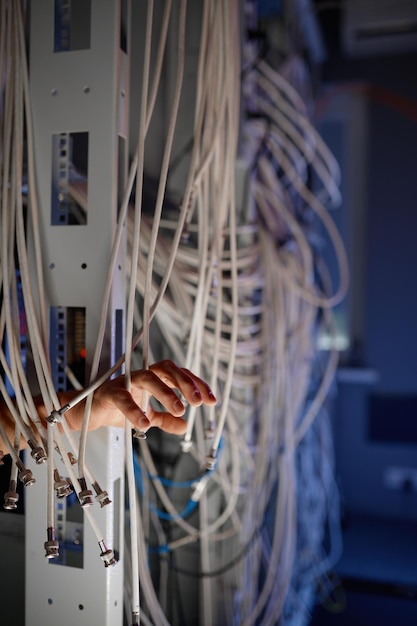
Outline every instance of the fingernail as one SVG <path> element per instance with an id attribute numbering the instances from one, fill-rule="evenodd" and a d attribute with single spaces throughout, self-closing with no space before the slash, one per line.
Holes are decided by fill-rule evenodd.
<path id="1" fill-rule="evenodd" d="M 210 399 L 216 401 L 217 401 L 217 399 L 213 392 L 210 391 L 209 394 L 208 393 Z"/>
<path id="2" fill-rule="evenodd" d="M 195 390 L 192 395 L 192 399 L 194 402 L 198 402 L 201 401 L 202 397 L 200 391 L 196 390 Z"/>
<path id="3" fill-rule="evenodd" d="M 180 412 L 184 410 L 184 407 L 181 401 L 180 400 L 176 400 L 174 403 L 173 407 L 175 412 Z"/>

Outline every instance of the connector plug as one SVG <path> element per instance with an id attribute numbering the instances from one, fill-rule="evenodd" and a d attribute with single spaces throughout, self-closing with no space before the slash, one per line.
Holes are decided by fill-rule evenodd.
<path id="1" fill-rule="evenodd" d="M 47 460 L 47 456 L 43 448 L 39 446 L 36 445 L 33 441 L 29 440 L 28 439 L 28 444 L 31 449 L 31 455 L 32 457 L 38 465 L 45 463 Z"/>
<path id="2" fill-rule="evenodd" d="M 4 496 L 4 506 L 3 504 L 5 510 L 15 510 L 17 507 L 17 503 L 19 499 L 19 496 L 16 490 L 16 480 L 11 480 L 9 484 L 9 490 Z"/>
<path id="3" fill-rule="evenodd" d="M 47 540 L 44 544 L 45 552 L 45 557 L 49 559 L 57 558 L 59 555 L 59 544 L 55 537 L 55 530 L 52 526 L 47 529 Z"/>
<path id="4" fill-rule="evenodd" d="M 107 548 L 107 547 L 104 541 L 102 540 L 103 541 L 99 541 L 99 546 L 101 551 L 100 556 L 100 557 L 104 563 L 105 568 L 109 567 L 114 566 L 117 562 L 115 558 L 113 550 Z"/>
<path id="5" fill-rule="evenodd" d="M 81 490 L 78 495 L 79 501 L 82 507 L 87 507 L 93 505 L 92 491 L 88 489 L 87 490 L 87 486 L 86 481 L 84 477 L 79 478 L 79 480 L 81 488 Z"/>
<path id="6" fill-rule="evenodd" d="M 96 494 L 95 498 L 97 502 L 99 502 L 101 508 L 110 504 L 111 504 L 111 501 L 108 495 L 107 491 L 101 489 L 101 488 L 97 482 L 93 482 L 92 485 L 96 493 Z"/>
<path id="7" fill-rule="evenodd" d="M 138 430 L 135 429 L 133 433 L 133 437 L 137 439 L 144 440 L 148 439 L 147 438 L 147 434 L 146 431 L 142 431 Z"/>
<path id="8" fill-rule="evenodd" d="M 57 469 L 54 472 L 54 488 L 56 492 L 56 496 L 61 499 L 68 496 L 72 493 L 72 488 L 70 484 L 66 479 L 62 478 Z"/>
<path id="9" fill-rule="evenodd" d="M 20 458 L 19 457 L 16 461 L 16 467 L 17 465 L 19 471 L 18 474 L 19 479 L 22 481 L 25 487 L 33 485 L 36 481 L 32 474 L 31 470 L 27 469 L 24 465 Z"/>

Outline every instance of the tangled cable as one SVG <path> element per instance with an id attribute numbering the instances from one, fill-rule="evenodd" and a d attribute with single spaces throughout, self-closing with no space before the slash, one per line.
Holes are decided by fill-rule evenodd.
<path id="1" fill-rule="evenodd" d="M 322 543 L 326 519 L 333 530 L 335 552 L 338 545 L 336 524 L 329 508 L 329 494 L 334 492 L 331 440 L 325 405 L 337 364 L 337 353 L 319 354 L 316 341 L 321 328 L 332 332 L 331 309 L 344 297 L 348 284 L 348 268 L 343 243 L 325 206 L 339 202 L 339 168 L 309 119 L 305 103 L 283 75 L 254 55 L 254 47 L 243 41 L 246 72 L 242 73 L 238 1 L 203 1 L 191 148 L 186 160 L 187 172 L 180 204 L 167 203 L 176 165 L 172 152 L 184 88 L 187 0 L 179 1 L 178 21 L 172 25 L 171 0 L 166 1 L 155 53 L 154 2 L 148 0 L 138 138 L 119 215 L 101 310 L 97 346 L 92 358 L 89 384 L 69 404 L 61 408 L 51 375 L 35 177 L 29 91 L 22 16 L 18 3 L 1 3 L 0 62 L 3 90 L 1 125 L 1 305 L 0 392 L 16 424 L 15 441 L 9 441 L 0 423 L 0 433 L 14 461 L 8 499 L 12 505 L 17 477 L 28 485 L 34 481 L 30 471 L 22 465 L 18 452 L 21 435 L 28 441 L 35 461 L 48 464 L 47 557 L 53 557 L 59 548 L 54 533 L 54 492 L 57 482 L 65 483 L 58 471 L 57 459 L 62 459 L 68 479 L 81 499 L 89 483 L 105 495 L 89 468 L 85 452 L 93 392 L 124 364 L 126 388 L 130 390 L 132 366 L 147 369 L 153 356 L 161 350 L 208 381 L 221 401 L 217 407 L 189 408 L 187 433 L 178 445 L 162 436 L 157 445 L 140 437 L 132 447 L 132 428 L 125 426 L 126 470 L 129 495 L 126 528 L 127 553 L 125 583 L 127 617 L 136 623 L 169 624 L 168 586 L 180 576 L 192 576 L 201 596 L 201 624 L 217 623 L 214 580 L 221 579 L 224 623 L 272 625 L 289 617 L 304 588 L 326 571 L 334 556 L 323 554 Z M 175 81 L 154 205 L 143 206 L 146 166 L 146 143 L 161 80 L 168 29 L 176 28 L 177 49 Z M 106 372 L 99 375 L 108 303 L 124 222 L 128 233 L 125 355 Z M 316 218 L 322 222 L 332 242 L 339 271 L 339 286 L 331 291 L 313 235 Z M 40 421 L 25 370 L 25 350 L 30 351 L 42 400 L 50 417 L 46 430 Z M 64 413 L 85 399 L 86 406 L 79 446 L 75 444 L 67 427 Z M 85 509 L 98 541 L 105 566 L 115 561 L 91 510 Z M 30 214 L 37 282 L 33 282 L 28 259 L 25 210 Z M 236 168 L 242 168 L 246 177 L 245 194 L 236 194 Z M 195 547 L 195 570 L 181 566 L 181 557 Z M 27 326 L 27 346 L 22 349 L 22 300 Z M 159 459 L 157 447 L 173 456 Z M 300 560 L 300 541 L 309 548 Z M 77 475 L 68 454 L 77 457 Z M 308 590 L 302 608 L 308 615 Z M 310 503 L 308 521 L 303 511 L 306 502 Z M 29 193 L 24 207 L 25 181 Z M 81 387 L 69 371 L 74 387 Z"/>

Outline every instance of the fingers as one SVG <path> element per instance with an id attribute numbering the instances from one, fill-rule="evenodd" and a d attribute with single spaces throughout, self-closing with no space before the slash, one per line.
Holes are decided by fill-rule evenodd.
<path id="1" fill-rule="evenodd" d="M 212 405 L 216 403 L 216 398 L 213 393 L 208 384 L 187 369 L 178 367 L 173 361 L 166 360 L 153 364 L 150 368 L 165 384 L 171 388 L 177 388 L 183 395 L 186 401 L 194 406 L 198 406 L 202 404 Z"/>
<path id="2" fill-rule="evenodd" d="M 186 433 L 187 425 L 183 417 L 186 407 L 173 389 L 177 389 L 182 395 L 185 401 L 194 406 L 199 406 L 203 404 L 214 405 L 217 401 L 208 384 L 187 369 L 178 367 L 172 360 L 165 360 L 154 364 L 147 370 L 138 370 L 132 373 L 131 380 L 131 394 L 124 386 L 122 377 L 111 382 L 108 389 L 111 393 L 108 399 L 131 424 L 135 428 L 142 431 L 147 431 L 152 425 L 172 434 L 179 435 Z M 153 410 L 149 405 L 145 414 L 141 407 L 144 392 L 153 397 L 165 408 L 166 412 Z"/>
<path id="3" fill-rule="evenodd" d="M 185 407 L 172 388 L 165 383 L 160 377 L 150 370 L 141 370 L 132 373 L 132 393 L 135 397 L 136 392 L 140 398 L 144 391 L 155 398 L 167 411 L 178 417 L 183 415 L 185 411 Z"/>
<path id="4" fill-rule="evenodd" d="M 149 412 L 150 424 L 152 427 L 156 427 L 170 434 L 177 435 L 182 435 L 186 433 L 187 427 L 187 422 L 183 418 L 175 416 L 169 413 L 156 411 L 152 409 Z"/>
<path id="5" fill-rule="evenodd" d="M 114 404 L 123 416 L 131 423 L 134 428 L 145 431 L 149 428 L 151 424 L 149 419 L 135 401 L 131 393 L 126 388 L 120 388 L 114 393 L 113 400 Z"/>

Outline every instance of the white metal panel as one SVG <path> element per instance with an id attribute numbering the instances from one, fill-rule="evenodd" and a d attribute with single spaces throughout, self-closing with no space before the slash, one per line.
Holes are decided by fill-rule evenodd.
<path id="1" fill-rule="evenodd" d="M 121 0 L 91 0 L 91 24 L 90 49 L 54 53 L 54 0 L 39 0 L 31 3 L 30 46 L 30 79 L 34 129 L 36 174 L 41 215 L 41 229 L 45 279 L 49 306 L 84 307 L 86 312 L 86 339 L 87 361 L 92 356 L 96 340 L 101 303 L 117 216 L 118 159 L 127 155 L 118 155 L 119 135 L 128 137 L 128 58 L 119 45 Z M 96 479 L 114 501 L 116 496 L 117 511 L 112 504 L 102 509 L 96 503 L 91 509 L 110 548 L 117 544 L 121 559 L 115 567 L 104 568 L 97 540 L 84 516 L 84 562 L 83 569 L 50 563 L 46 558 L 43 544 L 46 538 L 46 468 L 34 468 L 38 484 L 27 490 L 26 511 L 26 623 L 59 624 L 71 626 L 75 624 L 98 624 L 117 626 L 123 619 L 123 520 L 124 448 L 122 433 L 117 429 L 104 429 L 91 435 L 87 449 L 87 460 Z M 88 213 L 86 225 L 51 226 L 51 209 L 52 136 L 58 132 L 89 132 L 88 187 Z M 115 357 L 114 341 L 115 311 L 125 309 L 125 252 L 122 246 L 116 266 L 117 275 L 112 293 L 105 349 L 105 367 Z"/>

